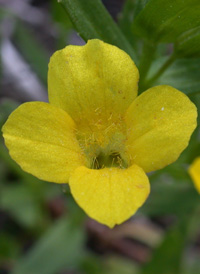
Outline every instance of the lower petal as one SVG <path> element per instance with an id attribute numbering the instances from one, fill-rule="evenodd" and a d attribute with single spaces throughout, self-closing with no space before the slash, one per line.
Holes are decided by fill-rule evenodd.
<path id="1" fill-rule="evenodd" d="M 71 172 L 79 166 L 85 164 L 84 159 L 74 133 L 74 122 L 66 112 L 49 104 L 40 102 L 32 102 L 23 104 L 14 111 L 9 117 L 2 130 L 6 145 L 12 158 L 20 165 L 23 170 L 43 180 L 59 183 L 67 183 Z"/>
<path id="2" fill-rule="evenodd" d="M 145 173 L 140 167 L 134 165 L 127 169 L 111 168 L 98 169 L 100 170 L 89 169 L 83 166 L 76 169 L 70 178 L 69 183 L 72 194 L 79 205 L 90 217 L 112 228 L 114 225 L 119 224 L 131 217 L 145 201 L 149 195 L 150 187 L 148 179 Z"/>

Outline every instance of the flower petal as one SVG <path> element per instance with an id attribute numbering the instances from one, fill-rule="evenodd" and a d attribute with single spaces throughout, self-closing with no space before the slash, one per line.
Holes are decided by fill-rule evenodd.
<path id="1" fill-rule="evenodd" d="M 126 120 L 128 131 L 127 152 L 130 154 L 131 162 L 140 166 L 147 172 L 162 168 L 167 165 L 175 161 L 183 150 L 187 147 L 190 137 L 196 126 L 197 111 L 195 106 L 185 94 L 169 86 L 158 86 L 149 89 L 138 97 L 129 108 L 126 115 Z"/>
<path id="2" fill-rule="evenodd" d="M 120 224 L 134 214 L 139 207 L 144 203 L 148 196 L 150 189 L 149 181 L 146 175 L 140 167 L 134 165 L 127 169 L 108 168 L 97 170 L 89 169 L 85 167 L 81 167 L 77 168 L 70 178 L 69 183 L 72 194 L 79 205 L 90 217 L 112 228 L 116 224 Z"/>
<path id="3" fill-rule="evenodd" d="M 200 195 L 200 157 L 196 158 L 189 168 L 189 170 L 188 170 L 191 177 L 197 190 L 199 193 Z"/>
<path id="4" fill-rule="evenodd" d="M 68 46 L 62 50 L 56 52 L 51 58 L 49 65 L 48 81 L 49 93 L 49 99 L 50 103 L 65 110 L 73 119 L 79 127 L 100 127 L 103 125 L 112 124 L 112 121 L 119 119 L 119 115 L 125 111 L 137 95 L 137 90 L 139 74 L 135 65 L 129 56 L 125 52 L 114 46 L 105 43 L 99 40 L 89 40 L 85 46 Z"/>
<path id="5" fill-rule="evenodd" d="M 21 167 L 24 170 L 43 180 L 59 183 L 67 183 L 71 171 L 84 164 L 84 159 L 83 157 L 74 133 L 74 123 L 73 121 L 66 112 L 49 104 L 40 102 L 31 102 L 23 104 L 14 111 L 9 117 L 3 128 L 3 135 L 11 156 Z"/>

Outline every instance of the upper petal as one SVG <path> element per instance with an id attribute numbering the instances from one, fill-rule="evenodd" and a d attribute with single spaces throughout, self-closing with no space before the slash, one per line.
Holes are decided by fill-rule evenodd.
<path id="1" fill-rule="evenodd" d="M 74 133 L 74 123 L 70 116 L 66 112 L 47 103 L 37 102 L 29 102 L 21 105 L 10 115 L 2 130 L 6 145 L 12 158 L 20 165 L 22 169 L 43 180 L 59 183 L 67 183 L 71 172 L 79 166 L 84 164 L 84 159 Z"/>
<path id="2" fill-rule="evenodd" d="M 200 195 L 200 157 L 198 157 L 198 159 L 197 157 L 191 165 L 190 164 L 189 170 L 188 170 L 191 177 L 197 190 L 199 193 Z"/>
<path id="3" fill-rule="evenodd" d="M 68 46 L 62 50 L 58 51 L 52 56 L 49 64 L 48 81 L 48 90 L 50 103 L 63 109 L 72 117 L 79 127 L 91 127 L 112 124 L 114 120 L 119 119 L 119 114 L 123 113 L 128 107 L 136 96 L 139 76 L 137 68 L 129 56 L 125 52 L 114 46 L 105 43 L 99 40 L 89 40 L 85 46 Z"/>
<path id="4" fill-rule="evenodd" d="M 69 181 L 71 192 L 77 202 L 89 216 L 101 223 L 108 225 L 109 227 L 113 227 L 114 225 L 119 224 L 126 220 L 135 213 L 138 208 L 144 203 L 148 196 L 150 189 L 149 181 L 146 175 L 140 167 L 134 165 L 127 169 L 111 168 L 106 168 L 98 170 L 89 169 L 85 167 L 81 167 L 77 168 L 70 178 Z"/>
<path id="5" fill-rule="evenodd" d="M 139 96 L 132 104 L 129 108 L 126 115 L 126 120 L 128 131 L 127 150 L 130 156 L 132 162 L 142 167 L 147 172 L 162 168 L 167 165 L 175 161 L 188 144 L 190 137 L 196 126 L 197 111 L 195 106 L 185 94 L 169 86 L 157 86 L 152 88 L 151 88 Z"/>

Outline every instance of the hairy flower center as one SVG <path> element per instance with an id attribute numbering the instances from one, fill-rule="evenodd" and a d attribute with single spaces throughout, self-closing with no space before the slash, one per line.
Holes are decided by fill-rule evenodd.
<path id="1" fill-rule="evenodd" d="M 125 123 L 123 121 L 121 117 L 117 119 L 110 121 L 108 121 L 101 125 L 101 128 L 97 128 L 94 123 L 92 127 L 79 127 L 77 131 L 77 137 L 80 146 L 86 157 L 87 161 L 87 167 L 94 169 L 99 169 L 107 167 L 111 167 L 128 168 L 128 162 L 127 156 L 125 151 L 126 131 Z"/>
<path id="2" fill-rule="evenodd" d="M 118 167 L 122 169 L 125 168 L 129 167 L 128 166 L 127 162 L 122 158 L 120 154 L 116 152 L 117 153 L 111 153 L 110 155 L 106 155 L 102 153 L 101 153 L 96 157 L 93 160 L 93 164 L 92 168 L 95 169 L 101 169 L 107 167 Z"/>

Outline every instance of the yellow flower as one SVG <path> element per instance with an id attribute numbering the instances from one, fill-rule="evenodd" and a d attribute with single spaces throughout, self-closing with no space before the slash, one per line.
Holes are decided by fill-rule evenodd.
<path id="1" fill-rule="evenodd" d="M 95 39 L 90 41 L 84 46 L 68 46 L 64 49 L 56 52 L 50 60 L 48 78 L 49 103 L 37 102 L 31 102 L 23 104 L 11 114 L 3 128 L 3 135 L 11 156 L 23 169 L 43 180 L 59 183 L 69 183 L 72 194 L 79 205 L 88 215 L 98 221 L 111 227 L 124 221 L 134 214 L 147 198 L 150 190 L 149 182 L 145 173 L 161 168 L 175 161 L 187 145 L 191 135 L 196 126 L 197 109 L 186 95 L 169 86 L 159 86 L 151 88 L 136 98 L 139 75 L 137 68 L 129 56 L 118 48 Z"/>
<path id="2" fill-rule="evenodd" d="M 190 166 L 188 171 L 193 181 L 196 188 L 200 195 L 200 157 L 197 157 Z"/>

